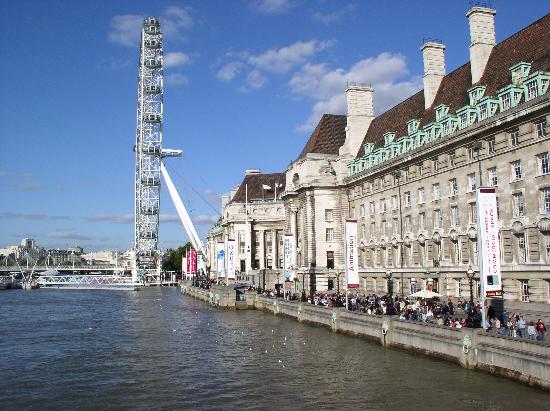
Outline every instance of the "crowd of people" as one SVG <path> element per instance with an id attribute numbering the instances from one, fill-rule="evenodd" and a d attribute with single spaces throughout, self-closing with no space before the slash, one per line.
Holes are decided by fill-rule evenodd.
<path id="1" fill-rule="evenodd" d="M 396 315 L 403 320 L 418 321 L 456 328 L 479 328 L 483 327 L 481 307 L 479 303 L 471 303 L 463 298 L 453 303 L 452 298 L 445 302 L 437 298 L 425 299 L 385 295 L 349 293 L 347 297 L 347 309 L 371 315 Z M 544 341 L 546 332 L 546 328 L 542 319 L 527 322 L 523 315 L 516 313 L 509 314 L 506 310 L 498 316 L 493 306 L 488 306 L 485 328 L 490 333 L 518 338 L 527 338 L 531 340 Z M 346 307 L 346 295 L 342 293 L 324 293 L 318 292 L 312 295 L 300 295 L 288 291 L 284 294 L 270 289 L 260 292 L 264 296 L 273 298 L 280 297 L 289 300 L 301 300 L 310 304 L 331 308 L 336 307 Z"/>

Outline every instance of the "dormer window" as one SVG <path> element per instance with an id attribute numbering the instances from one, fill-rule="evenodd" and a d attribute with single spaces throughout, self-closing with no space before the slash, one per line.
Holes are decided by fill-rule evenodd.
<path id="1" fill-rule="evenodd" d="M 486 119 L 488 115 L 487 105 L 485 104 L 483 104 L 479 106 L 479 117 L 480 121 Z"/>
<path id="2" fill-rule="evenodd" d="M 394 132 L 387 132 L 383 134 L 385 145 L 386 146 L 390 144 L 393 143 L 396 133 Z"/>
<path id="3" fill-rule="evenodd" d="M 447 121 L 443 123 L 442 135 L 445 136 L 449 134 L 450 134 L 450 123 Z"/>
<path id="4" fill-rule="evenodd" d="M 469 89 L 468 92 L 470 104 L 471 106 L 475 106 L 481 98 L 483 98 L 486 88 L 486 86 L 476 86 Z"/>
<path id="5" fill-rule="evenodd" d="M 459 115 L 459 129 L 462 129 L 468 126 L 468 117 L 466 112 L 464 112 Z"/>
<path id="6" fill-rule="evenodd" d="M 441 104 L 436 107 L 435 106 L 436 114 L 436 121 L 440 121 L 445 115 L 447 115 L 449 108 L 450 107 L 444 104 Z"/>
<path id="7" fill-rule="evenodd" d="M 364 154 L 366 155 L 371 153 L 374 147 L 374 143 L 366 143 L 364 146 Z"/>
<path id="8" fill-rule="evenodd" d="M 412 119 L 407 122 L 407 128 L 408 134 L 409 136 L 418 131 L 419 123 L 420 122 L 416 119 Z"/>
<path id="9" fill-rule="evenodd" d="M 508 93 L 501 95 L 501 110 L 506 110 L 510 108 L 511 106 L 511 97 L 509 93 Z"/>
<path id="10" fill-rule="evenodd" d="M 537 71 L 524 78 L 525 94 L 526 100 L 530 100 L 539 96 L 546 93 L 548 90 L 550 82 L 550 72 Z"/>
<path id="11" fill-rule="evenodd" d="M 496 114 L 500 104 L 499 100 L 497 100 L 489 96 L 486 96 L 479 100 L 477 106 L 478 110 L 479 122 L 487 118 L 491 117 Z"/>
<path id="12" fill-rule="evenodd" d="M 512 84 L 517 85 L 522 85 L 524 80 L 529 74 L 530 68 L 531 68 L 531 64 L 526 62 L 520 62 L 510 67 L 509 71 L 510 70 L 512 74 Z"/>

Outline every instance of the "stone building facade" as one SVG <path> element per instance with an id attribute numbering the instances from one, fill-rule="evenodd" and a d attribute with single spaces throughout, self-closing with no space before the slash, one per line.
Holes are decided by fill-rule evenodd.
<path id="1" fill-rule="evenodd" d="M 424 64 L 424 89 L 379 116 L 374 116 L 372 88 L 349 83 L 347 91 L 348 116 L 324 115 L 302 151 L 282 175 L 285 186 L 274 202 L 276 213 L 246 225 L 242 201 L 233 196 L 224 203 L 221 225 L 211 231 L 209 240 L 243 235 L 246 249 L 246 232 L 254 238 L 254 225 L 264 230 L 279 230 L 295 236 L 296 287 L 311 287 L 318 290 L 335 289 L 343 284 L 343 226 L 346 218 L 358 219 L 361 289 L 366 292 L 385 293 L 391 285 L 394 292 L 406 294 L 428 287 L 453 297 L 469 295 L 468 269 L 479 280 L 477 257 L 476 190 L 479 186 L 495 186 L 498 197 L 502 270 L 505 300 L 546 303 L 550 301 L 550 151 L 550 14 L 496 45 L 493 9 L 474 6 L 467 14 L 470 27 L 470 61 L 447 75 L 445 61 L 445 45 L 429 41 L 420 48 Z M 258 201 L 256 208 L 269 207 L 268 201 Z"/>

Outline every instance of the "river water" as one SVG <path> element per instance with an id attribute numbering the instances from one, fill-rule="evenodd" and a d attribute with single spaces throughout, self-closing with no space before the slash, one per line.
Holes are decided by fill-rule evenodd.
<path id="1" fill-rule="evenodd" d="M 0 409 L 77 409 L 88 410 L 123 409 L 135 410 L 182 409 L 358 409 L 413 410 L 436 409 L 537 410 L 548 409 L 550 394 L 508 380 L 465 369 L 453 364 L 399 351 L 384 349 L 377 344 L 257 311 L 218 311 L 199 301 L 181 295 L 176 288 L 150 288 L 138 292 L 45 290 L 26 292 L 18 290 L 0 292 Z"/>

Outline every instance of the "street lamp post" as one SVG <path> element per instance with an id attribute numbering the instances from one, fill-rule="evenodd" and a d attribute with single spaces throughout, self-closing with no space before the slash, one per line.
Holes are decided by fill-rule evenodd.
<path id="1" fill-rule="evenodd" d="M 387 269 L 385 278 L 387 282 L 387 284 L 388 294 L 391 300 L 393 300 L 393 288 L 392 271 Z"/>
<path id="2" fill-rule="evenodd" d="M 302 274 L 302 296 L 301 298 L 303 302 L 307 300 L 305 290 L 305 271 L 303 271 Z"/>
<path id="3" fill-rule="evenodd" d="M 470 293 L 470 304 L 472 307 L 474 302 L 473 291 L 473 280 L 475 272 L 474 271 L 471 265 L 467 268 L 466 274 L 469 281 Z"/>
<path id="4" fill-rule="evenodd" d="M 280 284 L 279 280 L 280 276 L 280 272 L 278 271 L 277 271 L 277 294 L 276 292 L 277 297 L 280 297 Z"/>

